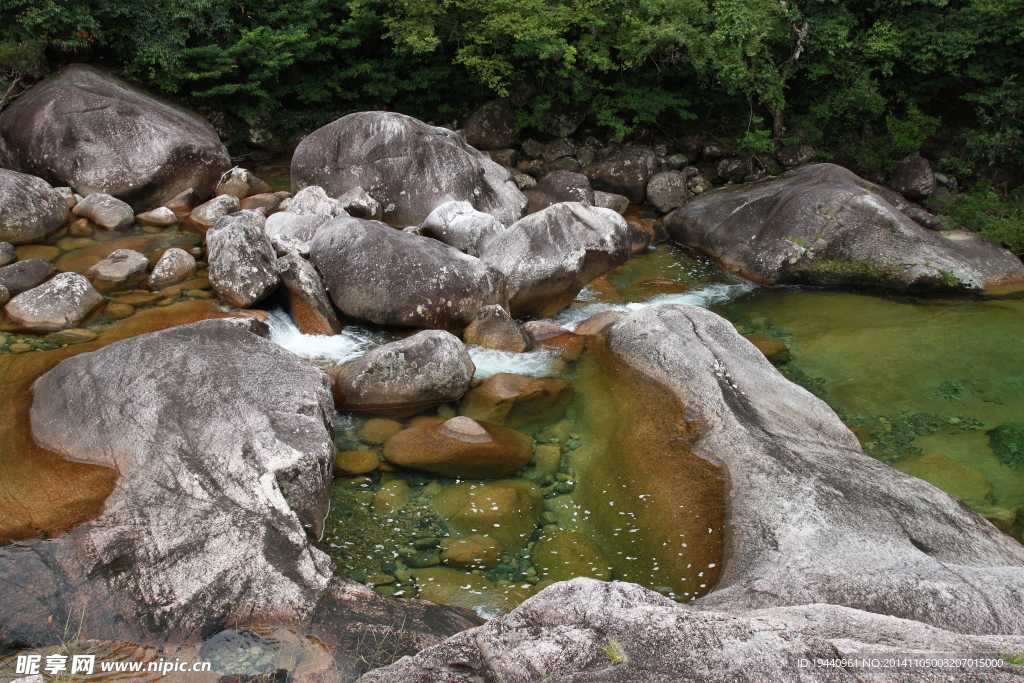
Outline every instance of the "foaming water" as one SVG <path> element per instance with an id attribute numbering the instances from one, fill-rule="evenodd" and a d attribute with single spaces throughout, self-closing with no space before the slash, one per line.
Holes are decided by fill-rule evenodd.
<path id="1" fill-rule="evenodd" d="M 301 333 L 288 314 L 279 308 L 270 312 L 268 323 L 270 330 L 269 340 L 298 355 L 322 365 L 339 365 L 357 358 L 376 347 L 394 340 L 393 336 L 387 333 L 353 325 L 347 326 L 341 334 L 328 336 L 324 335 L 310 335 Z"/>
<path id="2" fill-rule="evenodd" d="M 494 350 L 474 345 L 467 348 L 476 367 L 475 378 L 486 378 L 498 373 L 511 373 L 533 377 L 546 377 L 551 375 L 553 366 L 556 356 L 545 350 L 540 350 L 523 353 L 517 353 Z"/>
<path id="3" fill-rule="evenodd" d="M 685 304 L 707 308 L 711 306 L 723 304 L 736 300 L 754 289 L 755 285 L 748 282 L 738 282 L 736 283 L 714 283 L 706 285 L 699 289 L 678 293 L 657 295 L 645 301 L 625 303 L 594 302 L 577 308 L 563 310 L 555 318 L 558 324 L 571 330 L 590 317 L 606 311 L 619 311 L 625 313 L 630 313 L 650 306 L 668 304 Z M 594 298 L 593 292 L 585 289 L 577 299 L 585 302 Z"/>

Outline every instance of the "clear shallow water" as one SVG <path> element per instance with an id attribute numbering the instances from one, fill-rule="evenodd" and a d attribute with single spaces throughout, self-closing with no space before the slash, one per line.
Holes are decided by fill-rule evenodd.
<path id="1" fill-rule="evenodd" d="M 779 371 L 827 401 L 855 432 L 871 455 L 935 483 L 1019 537 L 1018 511 L 1024 501 L 1024 298 L 912 297 L 883 292 L 758 287 L 720 271 L 711 261 L 689 250 L 662 243 L 588 286 L 554 321 L 571 329 L 594 314 L 609 310 L 628 312 L 653 304 L 682 303 L 707 307 L 731 320 L 742 334 L 763 334 L 787 344 L 792 358 Z M 529 466 L 512 480 L 540 488 L 544 507 L 529 543 L 504 553 L 497 569 L 461 573 L 443 567 L 429 578 L 406 562 L 414 552 L 440 553 L 440 543 L 449 531 L 430 501 L 457 481 L 409 471 L 375 472 L 363 478 L 336 479 L 334 502 L 325 548 L 353 578 L 373 583 L 384 574 L 400 577 L 377 590 L 463 605 L 487 617 L 506 612 L 541 586 L 530 553 L 541 536 L 559 529 L 582 533 L 597 544 L 617 578 L 637 582 L 684 601 L 713 588 L 720 563 L 720 523 L 714 472 L 688 473 L 691 482 L 662 487 L 681 468 L 665 467 L 655 478 L 636 475 L 659 466 L 655 442 L 672 424 L 647 426 L 646 434 L 633 428 L 646 412 L 620 400 L 644 393 L 641 387 L 623 385 L 593 363 L 591 352 L 567 366 L 546 353 L 512 354 L 469 347 L 480 379 L 499 372 L 570 379 L 579 392 L 564 421 L 546 427 L 560 433 L 563 455 L 557 477 L 538 478 Z M 335 367 L 397 337 L 392 334 L 354 326 L 335 338 L 301 335 L 280 310 L 271 318 L 272 340 L 326 367 Z M 380 448 L 358 439 L 362 418 L 338 414 L 338 450 Z M 408 496 L 402 506 L 379 513 L 373 508 L 397 479 Z M 547 439 L 541 425 L 528 431 L 541 445 Z M 456 404 L 437 410 L 444 418 L 456 414 Z M 633 441 L 618 441 L 627 432 Z"/>

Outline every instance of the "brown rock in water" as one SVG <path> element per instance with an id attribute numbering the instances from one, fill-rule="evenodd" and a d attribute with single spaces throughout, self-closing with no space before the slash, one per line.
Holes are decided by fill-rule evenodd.
<path id="1" fill-rule="evenodd" d="M 455 538 L 484 533 L 500 542 L 507 553 L 525 546 L 532 536 L 543 508 L 542 489 L 525 479 L 507 479 L 487 483 L 463 482 L 450 486 L 433 499 L 431 503 L 438 513 L 447 523 L 449 531 Z"/>
<path id="2" fill-rule="evenodd" d="M 42 340 L 49 343 L 67 344 L 70 345 L 83 343 L 92 341 L 96 339 L 98 335 L 97 333 L 86 329 L 77 328 L 64 330 L 45 336 Z"/>
<path id="3" fill-rule="evenodd" d="M 108 194 L 100 192 L 95 192 L 88 195 L 71 210 L 74 215 L 89 219 L 95 224 L 107 230 L 124 229 L 132 226 L 134 222 L 134 213 L 130 205 Z"/>
<path id="4" fill-rule="evenodd" d="M 751 334 L 743 336 L 758 348 L 772 364 L 778 366 L 786 363 L 790 360 L 791 356 L 789 349 L 784 343 L 762 334 Z"/>
<path id="5" fill-rule="evenodd" d="M 557 353 L 562 360 L 571 361 L 578 359 L 585 349 L 586 339 L 584 335 L 577 334 L 559 326 L 541 321 L 530 321 L 520 326 L 529 335 L 537 347 L 548 349 Z"/>
<path id="6" fill-rule="evenodd" d="M 556 379 L 538 379 L 510 373 L 498 373 L 486 379 L 481 385 L 470 390 L 463 399 L 459 409 L 461 415 L 511 428 L 518 428 L 533 424 L 540 424 L 553 422 L 561 418 L 575 394 L 573 386 L 567 381 Z"/>
<path id="7" fill-rule="evenodd" d="M 461 415 L 441 423 L 427 424 L 401 431 L 384 444 L 383 454 L 388 461 L 394 464 L 462 479 L 483 479 L 503 477 L 513 474 L 527 464 L 532 457 L 532 439 L 527 435 L 490 423 L 481 423 Z"/>
<path id="8" fill-rule="evenodd" d="M 407 417 L 425 411 L 442 403 L 457 399 L 465 393 L 475 371 L 475 367 L 463 343 L 451 333 L 437 330 L 424 330 L 404 339 L 378 347 L 345 366 L 334 375 L 334 394 L 336 406 L 339 410 L 354 410 L 395 417 Z"/>
<path id="9" fill-rule="evenodd" d="M 687 285 L 674 280 L 658 276 L 641 276 L 632 282 L 630 286 L 626 289 L 624 293 L 637 297 L 651 297 L 664 294 L 673 294 L 684 293 L 690 289 Z"/>
<path id="10" fill-rule="evenodd" d="M 576 334 L 586 335 L 597 334 L 604 330 L 608 325 L 612 324 L 622 318 L 624 314 L 618 311 L 606 311 L 597 314 L 587 319 L 578 325 L 575 331 Z"/>
<path id="11" fill-rule="evenodd" d="M 200 196 L 193 188 L 189 188 L 170 199 L 164 206 L 177 214 L 188 214 L 203 202 Z"/>
<path id="12" fill-rule="evenodd" d="M 500 305 L 490 305 L 480 309 L 473 320 L 464 332 L 463 337 L 466 344 L 475 344 L 491 349 L 519 353 L 532 350 L 534 344 L 530 338 L 508 314 Z"/>
<path id="13" fill-rule="evenodd" d="M 569 530 L 559 530 L 544 537 L 536 543 L 532 555 L 533 563 L 541 577 L 546 580 L 563 581 L 579 577 L 587 577 L 609 582 L 612 575 L 611 568 L 599 547 L 588 537 L 578 532 Z"/>
<path id="14" fill-rule="evenodd" d="M 403 429 L 403 425 L 397 421 L 384 418 L 372 418 L 359 427 L 358 434 L 360 441 L 369 444 L 382 444 Z"/>
<path id="15" fill-rule="evenodd" d="M 318 272 L 310 262 L 296 254 L 289 254 L 277 259 L 275 268 L 285 286 L 290 314 L 299 330 L 304 334 L 324 335 L 328 336 L 340 333 L 344 328 L 337 315 Z"/>
<path id="16" fill-rule="evenodd" d="M 91 278 L 98 291 L 104 292 L 136 285 L 140 283 L 145 279 L 149 261 L 142 253 L 128 249 L 118 249 L 101 261 L 86 269 L 83 275 Z"/>
<path id="17" fill-rule="evenodd" d="M 68 231 L 68 235 L 75 237 L 88 237 L 92 235 L 94 230 L 94 225 L 86 218 L 81 218 L 69 224 Z"/>
<path id="18" fill-rule="evenodd" d="M 483 535 L 474 535 L 456 541 L 446 548 L 441 555 L 441 561 L 448 566 L 463 570 L 475 569 L 488 570 L 494 568 L 501 559 L 501 544 L 489 536 Z"/>
<path id="19" fill-rule="evenodd" d="M 135 307 L 129 304 L 121 303 L 109 303 L 102 313 L 107 317 L 115 320 L 127 318 L 135 313 Z"/>
<path id="20" fill-rule="evenodd" d="M 356 476 L 369 473 L 377 469 L 380 461 L 375 451 L 364 450 L 338 452 L 334 457 L 333 471 L 334 475 L 344 477 Z"/>

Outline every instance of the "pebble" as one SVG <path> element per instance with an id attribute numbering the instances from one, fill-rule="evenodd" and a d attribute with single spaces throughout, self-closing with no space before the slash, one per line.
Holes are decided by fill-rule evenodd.
<path id="1" fill-rule="evenodd" d="M 196 299 L 209 299 L 214 298 L 215 295 L 212 292 L 204 290 L 193 289 L 185 292 L 185 295 L 191 298 Z"/>
<path id="2" fill-rule="evenodd" d="M 9 351 L 16 354 L 31 351 L 33 347 L 28 344 L 24 343 L 14 343 L 9 346 Z"/>
<path id="3" fill-rule="evenodd" d="M 84 329 L 77 328 L 62 330 L 42 337 L 44 342 L 56 344 L 65 344 L 70 345 L 88 342 L 94 340 L 98 336 L 95 332 Z"/>
<path id="4" fill-rule="evenodd" d="M 129 317 L 135 313 L 135 309 L 133 305 L 122 303 L 110 303 L 104 310 L 104 314 L 109 318 L 117 320 Z"/>
<path id="5" fill-rule="evenodd" d="M 434 566 L 440 564 L 440 556 L 435 553 L 424 552 L 416 552 L 406 558 L 406 564 L 413 568 L 424 568 Z"/>

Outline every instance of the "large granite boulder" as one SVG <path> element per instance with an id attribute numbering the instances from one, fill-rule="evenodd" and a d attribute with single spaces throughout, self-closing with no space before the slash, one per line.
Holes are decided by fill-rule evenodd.
<path id="1" fill-rule="evenodd" d="M 439 241 L 397 230 L 380 222 L 348 217 L 335 219 L 319 228 L 310 246 L 310 259 L 322 275 L 331 298 L 337 308 L 347 316 L 380 324 L 442 329 L 461 330 L 471 322 L 480 308 L 491 304 L 506 305 L 505 280 L 501 273 L 483 262 Z"/>
<path id="2" fill-rule="evenodd" d="M 40 285 L 53 275 L 54 269 L 51 262 L 42 258 L 31 258 L 0 267 L 0 285 L 6 288 L 12 296 L 24 292 Z"/>
<path id="3" fill-rule="evenodd" d="M 335 374 L 333 388 L 336 405 L 340 409 L 403 417 L 422 412 L 445 402 L 456 400 L 467 391 L 476 369 L 464 344 L 452 334 L 439 330 L 425 330 L 404 339 L 380 346 L 342 368 Z"/>
<path id="4" fill-rule="evenodd" d="M 276 254 L 264 230 L 265 218 L 260 211 L 248 210 L 220 217 L 207 233 L 209 273 L 210 282 L 214 290 L 221 298 L 237 307 L 246 308 L 268 296 L 279 284 L 280 278 L 276 268 Z"/>
<path id="5" fill-rule="evenodd" d="M 383 206 L 383 221 L 398 227 L 420 224 L 437 206 L 449 201 L 468 201 L 478 210 L 492 215 L 507 227 L 523 215 L 527 202 L 508 171 L 468 144 L 460 133 L 431 126 L 411 117 L 396 113 L 370 111 L 347 115 L 311 133 L 296 147 L 291 164 L 293 192 L 314 184 L 322 187 L 335 198 L 359 186 Z"/>
<path id="6" fill-rule="evenodd" d="M 416 229 L 415 234 L 436 239 L 471 256 L 479 257 L 489 243 L 504 231 L 505 227 L 492 215 L 478 211 L 467 201 L 453 201 L 441 205 L 434 209 Z"/>
<path id="7" fill-rule="evenodd" d="M 979 238 L 945 236 L 921 227 L 902 212 L 911 208 L 899 194 L 864 180 L 844 168 L 830 164 L 807 165 L 778 179 L 731 186 L 703 194 L 665 217 L 666 230 L 675 241 L 708 253 L 728 269 L 754 281 L 769 284 L 794 283 L 828 284 L 859 283 L 905 289 L 956 289 L 977 290 L 1011 282 L 1024 281 L 1024 264 L 1013 254 Z"/>
<path id="8" fill-rule="evenodd" d="M 83 197 L 99 191 L 128 202 L 137 212 L 160 206 L 191 187 L 202 197 L 211 195 L 221 175 L 232 166 L 228 153 L 212 126 L 196 114 L 158 98 L 93 67 L 82 64 L 70 64 L 30 89 L 0 115 L 0 133 L 10 152 L 9 164 L 14 170 L 37 175 L 56 185 L 71 186 Z"/>
<path id="9" fill-rule="evenodd" d="M 696 603 L 713 609 L 736 610 L 816 603 L 836 604 L 917 621 L 965 633 L 1024 633 L 1024 547 L 938 488 L 865 455 L 855 437 L 826 404 L 800 387 L 785 380 L 759 350 L 737 333 L 729 322 L 703 309 L 679 304 L 646 308 L 618 321 L 608 331 L 608 349 L 628 367 L 666 389 L 685 409 L 688 418 L 701 426 L 700 438 L 691 447 L 695 454 L 728 472 L 726 537 L 730 552 L 715 590 Z"/>
<path id="10" fill-rule="evenodd" d="M 597 208 L 576 202 L 562 202 L 523 218 L 490 243 L 482 257 L 483 262 L 503 273 L 508 281 L 509 306 L 511 315 L 516 318 L 526 315 L 549 316 L 562 309 L 591 281 L 625 262 L 630 254 L 629 230 L 623 217 L 609 209 Z"/>
<path id="11" fill-rule="evenodd" d="M 44 180 L 35 176 L 0 168 L 0 242 L 19 244 L 38 240 L 62 227 L 68 220 L 69 216 L 67 204 L 62 196 Z"/>
<path id="12" fill-rule="evenodd" d="M 291 253 L 277 259 L 276 269 L 285 288 L 290 315 L 299 331 L 304 334 L 323 335 L 332 335 L 340 333 L 343 329 L 321 279 L 319 274 L 311 263 L 297 254 Z"/>
<path id="13" fill-rule="evenodd" d="M 31 418 L 33 437 L 40 445 L 66 457 L 116 468 L 119 479 L 98 517 L 53 540 L 23 541 L 0 551 L 0 650 L 58 643 L 69 623 L 82 640 L 97 638 L 142 642 L 195 642 L 229 626 L 282 621 L 298 631 L 317 631 L 333 652 L 345 681 L 367 668 L 356 660 L 368 654 L 363 641 L 387 636 L 389 646 L 414 650 L 475 623 L 455 610 L 410 601 L 400 602 L 334 576 L 333 561 L 313 545 L 328 509 L 331 477 L 333 408 L 328 375 L 311 364 L 228 321 L 210 320 L 138 336 L 66 360 L 35 382 Z"/>
<path id="14" fill-rule="evenodd" d="M 474 683 L 483 680 L 505 683 L 530 683 L 540 680 L 574 683 L 606 682 L 613 683 L 778 683 L 785 680 L 806 683 L 949 683 L 1017 683 L 1024 679 L 1024 668 L 1003 663 L 999 652 L 1019 652 L 1024 646 L 1024 637 L 964 635 L 902 619 L 843 607 L 820 605 L 767 609 L 738 614 L 694 609 L 634 584 L 578 578 L 550 586 L 509 613 L 359 678 L 359 683 Z M 961 658 L 962 665 L 945 668 L 895 664 L 910 658 L 946 661 Z"/>

